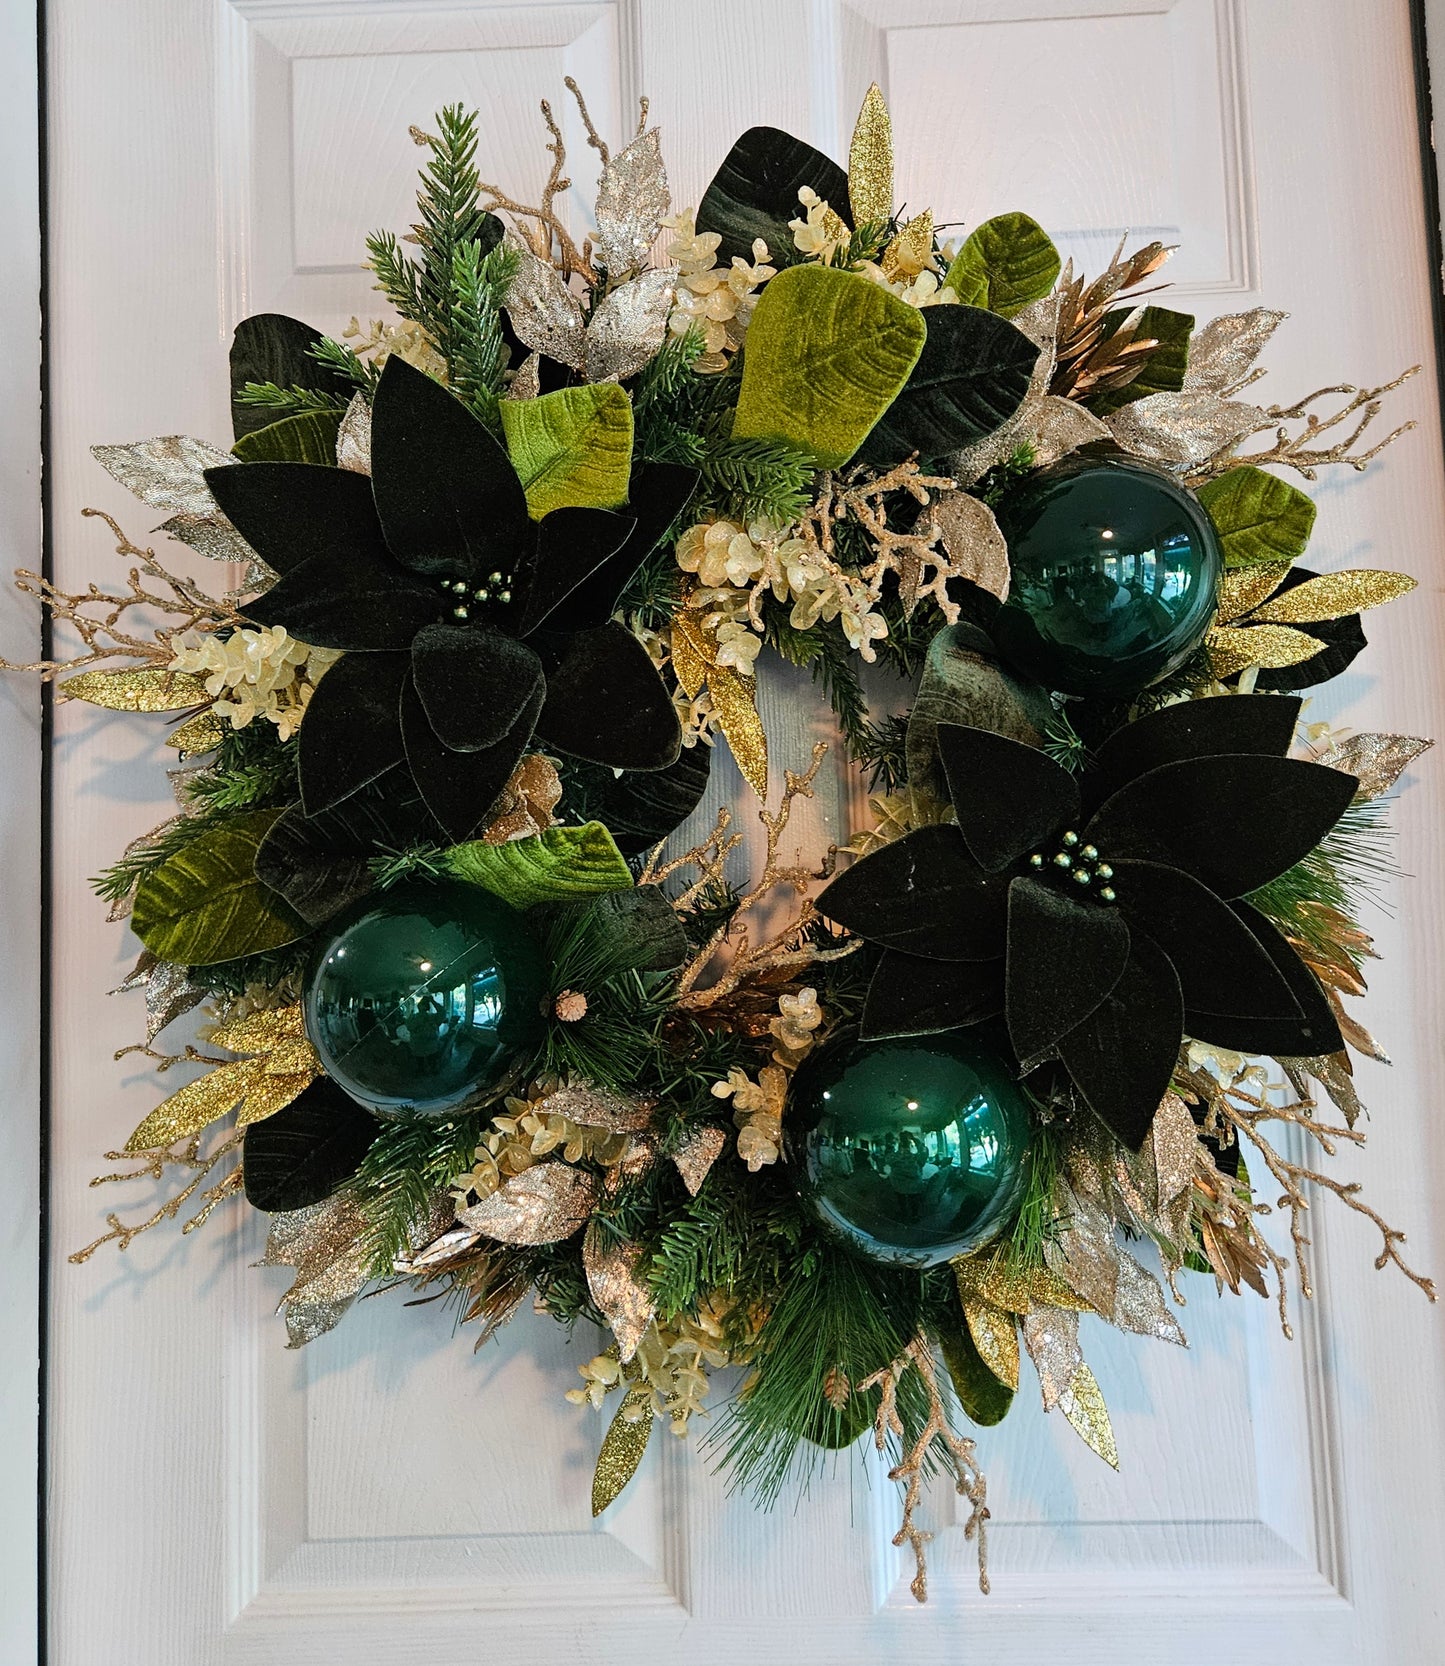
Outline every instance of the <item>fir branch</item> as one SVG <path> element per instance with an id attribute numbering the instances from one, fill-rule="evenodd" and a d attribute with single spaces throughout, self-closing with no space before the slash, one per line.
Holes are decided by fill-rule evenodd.
<path id="1" fill-rule="evenodd" d="M 320 365 L 349 379 L 369 400 L 373 394 L 381 373 L 379 367 L 364 359 L 345 343 L 329 337 L 324 337 L 307 351 Z"/>
<path id="2" fill-rule="evenodd" d="M 815 683 L 819 684 L 837 717 L 850 757 L 857 760 L 867 755 L 870 744 L 867 698 L 862 688 L 857 667 L 858 659 L 837 621 L 820 620 L 806 631 L 792 625 L 788 603 L 781 603 L 769 594 L 762 607 L 766 642 L 792 664 L 809 667 Z"/>
<path id="3" fill-rule="evenodd" d="M 907 782 L 906 740 L 909 722 L 908 714 L 888 714 L 878 723 L 867 722 L 856 746 L 850 748 L 855 761 L 867 772 L 869 790 L 893 794 L 902 790 Z"/>
<path id="4" fill-rule="evenodd" d="M 371 1277 L 389 1277 L 398 1258 L 410 1250 L 413 1230 L 425 1219 L 439 1193 L 446 1192 L 456 1175 L 470 1169 L 484 1122 L 480 1114 L 466 1114 L 447 1121 L 413 1120 L 384 1123 L 349 1185 L 367 1223 L 363 1241 L 369 1261 Z"/>
<path id="5" fill-rule="evenodd" d="M 449 384 L 453 392 L 488 426 L 499 432 L 500 420 L 497 408 L 509 356 L 501 320 L 502 305 L 521 258 L 516 251 L 499 243 L 483 256 L 479 242 L 462 243 L 454 252 L 452 278 L 452 327 L 450 341 Z"/>
<path id="6" fill-rule="evenodd" d="M 236 402 L 246 406 L 271 409 L 284 414 L 344 411 L 347 403 L 332 393 L 296 385 L 284 389 L 274 382 L 257 383 L 251 382 L 244 385 L 235 395 Z"/>
<path id="7" fill-rule="evenodd" d="M 781 527 L 797 521 L 808 507 L 816 465 L 808 455 L 782 441 L 759 439 L 735 439 L 712 436 L 700 466 L 699 502 L 740 521 L 766 519 Z"/>

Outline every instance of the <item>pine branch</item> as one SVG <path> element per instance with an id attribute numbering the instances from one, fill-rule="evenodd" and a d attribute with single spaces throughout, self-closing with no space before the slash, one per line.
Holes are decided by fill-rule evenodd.
<path id="1" fill-rule="evenodd" d="M 369 400 L 374 391 L 381 372 L 377 366 L 364 359 L 344 343 L 325 336 L 308 351 L 319 364 L 348 378 Z"/>
<path id="2" fill-rule="evenodd" d="M 237 403 L 253 407 L 272 409 L 282 413 L 295 414 L 313 411 L 328 412 L 345 410 L 345 401 L 330 393 L 295 385 L 285 389 L 273 382 L 247 383 L 235 396 Z"/>
<path id="3" fill-rule="evenodd" d="M 428 1213 L 438 1193 L 446 1191 L 455 1176 L 470 1168 L 482 1129 L 483 1117 L 473 1114 L 446 1121 L 404 1121 L 384 1123 L 350 1184 L 368 1224 L 365 1243 L 373 1277 L 389 1276 L 396 1259 L 411 1248 L 411 1231 Z"/>
<path id="4" fill-rule="evenodd" d="M 483 255 L 480 243 L 472 241 L 460 245 L 453 254 L 451 356 L 449 363 L 449 386 L 477 416 L 495 431 L 501 429 L 497 408 L 509 356 L 501 320 L 502 305 L 520 260 L 515 250 L 499 244 Z"/>

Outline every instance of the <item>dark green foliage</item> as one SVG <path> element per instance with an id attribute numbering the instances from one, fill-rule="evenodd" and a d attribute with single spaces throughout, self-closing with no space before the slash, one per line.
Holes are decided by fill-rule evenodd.
<path id="1" fill-rule="evenodd" d="M 907 771 L 905 750 L 908 719 L 906 714 L 890 714 L 877 723 L 869 722 L 854 752 L 854 760 L 867 771 L 869 790 L 896 793 L 907 784 Z"/>
<path id="2" fill-rule="evenodd" d="M 1137 374 L 1124 386 L 1102 390 L 1087 401 L 1090 409 L 1102 416 L 1118 410 L 1128 404 L 1156 393 L 1179 391 L 1183 386 L 1187 367 L 1190 337 L 1194 326 L 1194 316 L 1152 305 L 1143 308 L 1135 334 L 1135 340 L 1155 339 L 1158 344 L 1143 360 Z M 1112 337 L 1132 313 L 1128 307 L 1112 311 L 1104 320 L 1103 340 Z"/>
<path id="3" fill-rule="evenodd" d="M 293 1102 L 246 1130 L 243 1161 L 245 1194 L 253 1207 L 268 1212 L 291 1211 L 325 1200 L 355 1172 L 381 1126 L 327 1077 L 318 1077 Z"/>
<path id="4" fill-rule="evenodd" d="M 1015 449 L 1008 458 L 984 474 L 969 490 L 988 507 L 996 508 L 1014 486 L 1024 480 L 1033 472 L 1036 462 L 1036 454 L 1031 444 L 1025 443 Z"/>
<path id="5" fill-rule="evenodd" d="M 479 1112 L 444 1121 L 416 1120 L 384 1122 L 348 1185 L 367 1221 L 365 1244 L 372 1277 L 389 1276 L 396 1257 L 411 1247 L 411 1233 L 425 1218 L 437 1193 L 447 1190 L 455 1177 L 470 1170 L 485 1119 Z"/>
<path id="6" fill-rule="evenodd" d="M 345 377 L 370 400 L 380 377 L 380 370 L 376 365 L 364 359 L 346 344 L 324 336 L 312 349 L 312 355 L 322 366 L 333 370 Z"/>
<path id="7" fill-rule="evenodd" d="M 502 305 L 520 260 L 515 251 L 499 243 L 484 254 L 480 242 L 466 241 L 456 248 L 453 258 L 453 327 L 451 341 L 450 388 L 479 418 L 500 433 L 497 405 L 509 356 L 502 326 Z"/>
<path id="8" fill-rule="evenodd" d="M 807 454 L 777 439 L 736 439 L 712 436 L 700 464 L 699 503 L 722 510 L 745 522 L 764 517 L 781 526 L 798 520 L 810 502 L 816 465 Z"/>
<path id="9" fill-rule="evenodd" d="M 313 934 L 274 950 L 211 965 L 190 968 L 190 978 L 214 996 L 240 997 L 257 984 L 272 990 L 285 990 L 293 994 L 299 993 L 300 976 L 311 955 L 315 940 Z"/>
<path id="10" fill-rule="evenodd" d="M 273 410 L 279 414 L 296 414 L 311 411 L 344 411 L 347 402 L 339 396 L 328 392 L 298 386 L 282 387 L 273 382 L 247 384 L 237 391 L 235 398 L 237 404 Z"/>
<path id="11" fill-rule="evenodd" d="M 1043 749 L 1048 756 L 1072 773 L 1082 772 L 1091 760 L 1091 751 L 1074 727 L 1067 708 L 1063 706 L 1054 713 L 1045 730 Z"/>

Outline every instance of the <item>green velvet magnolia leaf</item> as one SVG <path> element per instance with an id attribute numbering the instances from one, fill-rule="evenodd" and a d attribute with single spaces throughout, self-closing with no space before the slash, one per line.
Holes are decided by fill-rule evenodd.
<path id="1" fill-rule="evenodd" d="M 862 444 L 861 456 L 870 463 L 885 467 L 903 461 L 916 452 L 925 458 L 940 456 L 972 444 L 997 430 L 1016 412 L 1026 396 L 1041 349 L 1006 319 L 978 307 L 940 306 L 914 312 L 926 322 L 927 340 L 906 384 Z"/>
<path id="2" fill-rule="evenodd" d="M 560 507 L 616 508 L 628 495 L 633 439 L 633 410 L 628 393 L 614 382 L 563 388 L 532 399 L 502 400 L 500 407 L 508 453 L 525 490 L 529 512 L 535 520 Z"/>
<path id="3" fill-rule="evenodd" d="M 242 1168 L 246 1199 L 258 1210 L 277 1212 L 301 1209 L 324 1200 L 355 1173 L 381 1125 L 326 1077 L 316 1079 L 285 1107 L 246 1129 Z"/>
<path id="4" fill-rule="evenodd" d="M 1193 316 L 1162 307 L 1150 306 L 1143 309 L 1135 331 L 1135 340 L 1155 339 L 1159 345 L 1151 351 L 1135 379 L 1121 388 L 1106 389 L 1088 399 L 1089 408 L 1097 415 L 1106 415 L 1128 404 L 1157 393 L 1178 392 L 1183 388 L 1188 367 L 1189 345 L 1195 321 Z M 1104 333 L 1106 339 L 1116 333 L 1130 313 L 1130 309 L 1120 308 L 1107 316 Z"/>
<path id="5" fill-rule="evenodd" d="M 236 327 L 230 352 L 230 371 L 233 429 L 237 439 L 274 423 L 273 409 L 245 404 L 236 397 L 247 384 L 273 383 L 285 389 L 299 387 L 329 394 L 345 404 L 356 389 L 340 373 L 318 363 L 310 351 L 322 338 L 320 330 L 283 314 L 268 313 L 249 316 Z"/>
<path id="6" fill-rule="evenodd" d="M 1305 552 L 1315 519 L 1316 507 L 1308 495 L 1286 481 L 1253 465 L 1237 466 L 1202 486 L 1197 494 L 1219 534 L 1226 567 L 1244 567 L 1267 563 L 1293 562 Z"/>
<path id="7" fill-rule="evenodd" d="M 961 1314 L 951 1314 L 938 1325 L 939 1341 L 959 1403 L 966 1416 L 977 1425 L 988 1427 L 1001 1422 L 1011 1407 L 1015 1392 L 997 1378 L 982 1358 Z"/>
<path id="8" fill-rule="evenodd" d="M 633 887 L 632 874 L 606 827 L 596 821 L 577 827 L 553 827 L 537 836 L 496 844 L 474 841 L 452 847 L 444 856 L 445 867 L 458 879 L 483 886 L 518 909 L 544 902 L 564 901 Z"/>
<path id="9" fill-rule="evenodd" d="M 1013 212 L 987 220 L 970 234 L 949 267 L 943 284 L 953 288 L 962 303 L 1010 317 L 1051 292 L 1062 268 L 1059 253 L 1042 227 L 1027 214 Z"/>
<path id="10" fill-rule="evenodd" d="M 301 938 L 309 927 L 289 905 L 255 876 L 255 858 L 262 839 L 281 812 L 269 809 L 238 816 L 203 832 L 141 881 L 136 891 L 131 918 L 132 930 L 158 959 L 182 966 L 213 964 L 276 948 Z"/>
<path id="11" fill-rule="evenodd" d="M 809 144 L 773 127 L 754 127 L 743 134 L 728 153 L 702 199 L 694 220 L 698 233 L 716 232 L 723 238 L 716 257 L 725 270 L 734 256 L 753 261 L 752 242 L 760 236 L 768 246 L 770 262 L 779 269 L 800 259 L 788 222 L 805 214 L 798 197 L 799 187 L 809 186 L 848 223 L 850 206 L 847 175 L 835 162 Z"/>
<path id="12" fill-rule="evenodd" d="M 924 348 L 927 331 L 923 313 L 862 276 L 833 268 L 808 265 L 782 271 L 764 289 L 750 323 L 733 438 L 784 441 L 811 454 L 824 468 L 839 468 L 851 458 L 905 386 Z"/>
<path id="13" fill-rule="evenodd" d="M 240 437 L 233 447 L 233 454 L 243 462 L 297 462 L 335 468 L 337 435 L 344 412 L 315 410 L 303 412 L 254 429 Z"/>

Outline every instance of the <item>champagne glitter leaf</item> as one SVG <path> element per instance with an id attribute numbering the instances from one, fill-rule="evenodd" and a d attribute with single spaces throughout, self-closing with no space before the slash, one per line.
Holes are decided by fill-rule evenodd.
<path id="1" fill-rule="evenodd" d="M 595 1519 L 617 1498 L 638 1469 L 650 1438 L 653 1421 L 646 1388 L 635 1386 L 627 1391 L 618 1407 L 598 1455 L 592 1486 L 591 1509 Z"/>
<path id="2" fill-rule="evenodd" d="M 1183 1330 L 1168 1305 L 1158 1280 L 1125 1250 L 1118 1253 L 1115 1303 L 1111 1313 L 1105 1315 L 1120 1329 L 1186 1346 L 1187 1342 Z"/>
<path id="3" fill-rule="evenodd" d="M 1045 1411 L 1051 1410 L 1068 1390 L 1083 1360 L 1078 1342 L 1078 1314 L 1071 1309 L 1039 1305 L 1022 1317 L 1023 1342 L 1038 1372 Z"/>
<path id="4" fill-rule="evenodd" d="M 358 392 L 353 397 L 342 419 L 336 438 L 336 465 L 342 469 L 367 475 L 371 475 L 371 417 L 370 408 L 362 394 Z"/>
<path id="5" fill-rule="evenodd" d="M 636 374 L 655 358 L 665 339 L 676 288 L 677 271 L 670 267 L 650 270 L 613 291 L 600 303 L 587 326 L 584 347 L 587 380 L 592 383 L 618 382 Z"/>
<path id="6" fill-rule="evenodd" d="M 1305 624 L 1330 620 L 1383 605 L 1408 593 L 1417 587 L 1417 581 L 1405 574 L 1379 570 L 1346 570 L 1309 579 L 1275 597 L 1254 611 L 1252 621 L 1286 624 Z"/>
<path id="7" fill-rule="evenodd" d="M 1359 785 L 1356 802 L 1377 799 L 1392 790 L 1401 774 L 1418 757 L 1433 747 L 1433 740 L 1405 735 L 1372 732 L 1357 735 L 1336 743 L 1318 756 L 1317 762 L 1358 777 Z"/>
<path id="8" fill-rule="evenodd" d="M 1249 377 L 1252 366 L 1280 323 L 1287 317 L 1286 313 L 1260 308 L 1243 313 L 1218 317 L 1196 331 L 1191 342 L 1184 388 L 1224 395 L 1234 391 Z"/>
<path id="9" fill-rule="evenodd" d="M 730 667 L 716 666 L 708 674 L 708 687 L 716 720 L 744 777 L 760 799 L 766 799 L 768 787 L 768 755 L 766 735 L 755 702 L 755 688 L 751 679 L 745 679 Z"/>
<path id="10" fill-rule="evenodd" d="M 108 709 L 129 712 L 170 712 L 211 702 L 203 680 L 185 672 L 173 671 L 157 666 L 109 671 L 90 671 L 70 678 L 58 685 L 61 699 L 76 699 Z"/>
<path id="11" fill-rule="evenodd" d="M 601 172 L 595 210 L 598 232 L 596 244 L 608 273 L 613 280 L 644 265 L 671 201 L 666 171 L 661 154 L 659 130 L 655 128 L 636 137 L 625 149 L 608 160 Z"/>
<path id="12" fill-rule="evenodd" d="M 1114 1469 L 1119 1469 L 1119 1454 L 1106 1404 L 1096 1379 L 1088 1366 L 1081 1361 L 1072 1380 L 1059 1401 L 1060 1408 L 1071 1425 L 1091 1449 Z"/>
<path id="13" fill-rule="evenodd" d="M 536 1245 L 558 1242 L 571 1236 L 583 1226 L 597 1201 L 600 1184 L 595 1176 L 559 1161 L 545 1161 L 506 1180 L 499 1189 L 482 1201 L 458 1212 L 458 1220 L 491 1239 L 514 1245 Z"/>
<path id="14" fill-rule="evenodd" d="M 849 199 L 855 224 L 888 219 L 892 212 L 894 185 L 894 163 L 892 123 L 885 99 L 877 84 L 873 82 L 868 89 L 859 112 L 850 143 L 848 170 Z"/>
<path id="15" fill-rule="evenodd" d="M 516 333 L 525 346 L 580 371 L 585 363 L 585 333 L 580 306 L 551 262 L 541 260 L 516 232 L 507 232 L 508 246 L 517 254 L 518 266 L 507 295 L 506 310 Z"/>
<path id="16" fill-rule="evenodd" d="M 638 1276 L 638 1268 L 646 1254 L 643 1246 L 632 1241 L 614 1241 L 594 1220 L 588 1224 L 583 1243 L 583 1264 L 591 1297 L 610 1327 L 618 1346 L 620 1360 L 624 1365 L 632 1359 L 655 1314 L 656 1304 L 645 1281 Z"/>
<path id="17" fill-rule="evenodd" d="M 163 436 L 130 444 L 91 447 L 92 454 L 118 482 L 151 507 L 168 514 L 188 514 L 206 518 L 223 517 L 204 478 L 205 469 L 236 464 L 237 458 L 203 441 L 185 436 Z"/>
<path id="18" fill-rule="evenodd" d="M 203 987 L 191 981 L 185 968 L 161 961 L 155 965 L 145 981 L 147 1016 L 147 1044 L 153 1042 L 158 1034 L 172 1022 L 186 1012 L 192 1010 L 206 998 L 207 992 Z"/>
<path id="19" fill-rule="evenodd" d="M 984 1300 L 968 1300 L 963 1303 L 966 1320 L 980 1356 L 1003 1385 L 1016 1392 L 1019 1380 L 1020 1352 L 1017 1321 L 1014 1315 Z"/>
<path id="20" fill-rule="evenodd" d="M 211 709 L 199 713 L 177 726 L 166 738 L 166 744 L 185 756 L 194 757 L 212 750 L 223 740 L 230 727 L 226 719 Z"/>
<path id="21" fill-rule="evenodd" d="M 963 491 L 941 492 L 932 506 L 933 517 L 940 530 L 941 540 L 956 574 L 969 580 L 1002 600 L 1007 597 L 1010 573 L 1007 545 L 991 510 L 978 499 Z M 906 615 L 911 610 L 914 598 L 904 594 L 902 598 Z"/>
<path id="22" fill-rule="evenodd" d="M 558 1089 L 537 1102 L 536 1111 L 543 1115 L 559 1115 L 581 1126 L 601 1128 L 614 1132 L 636 1133 L 648 1127 L 652 1119 L 652 1105 L 582 1084 L 575 1084 Z"/>
<path id="23" fill-rule="evenodd" d="M 1109 417 L 1107 423 L 1120 447 L 1134 456 L 1181 469 L 1196 468 L 1264 423 L 1265 415 L 1259 408 L 1244 403 L 1224 400 L 1211 393 L 1185 391 L 1177 393 L 1159 393 L 1131 403 Z"/>
<path id="24" fill-rule="evenodd" d="M 727 1145 L 727 1133 L 716 1125 L 707 1125 L 694 1130 L 673 1154 L 672 1159 L 690 1196 L 696 1196 L 712 1167 Z"/>

